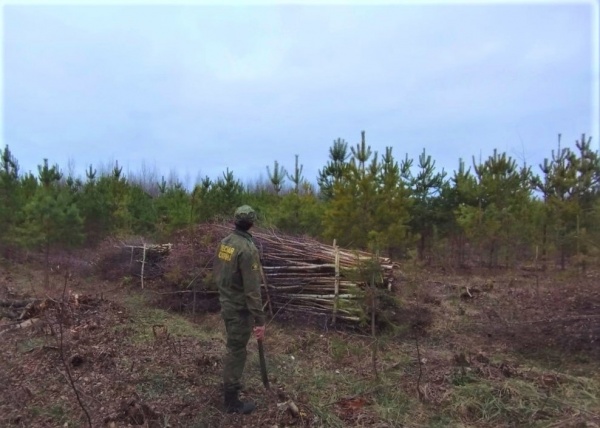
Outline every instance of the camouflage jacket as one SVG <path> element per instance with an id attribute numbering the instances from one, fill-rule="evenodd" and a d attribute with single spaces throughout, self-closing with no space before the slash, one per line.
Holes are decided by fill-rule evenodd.
<path id="1" fill-rule="evenodd" d="M 220 297 L 221 308 L 223 313 L 237 313 L 248 310 L 254 318 L 255 325 L 265 325 L 265 320 L 260 289 L 261 277 L 261 269 L 259 253 L 249 233 L 237 229 L 222 240 L 217 249 L 214 266 L 214 274 Z"/>

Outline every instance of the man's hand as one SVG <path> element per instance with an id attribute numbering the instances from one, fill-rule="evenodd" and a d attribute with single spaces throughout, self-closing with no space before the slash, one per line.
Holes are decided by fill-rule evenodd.
<path id="1" fill-rule="evenodd" d="M 265 331 L 265 326 L 255 326 L 253 330 L 257 340 L 262 340 L 264 339 Z"/>

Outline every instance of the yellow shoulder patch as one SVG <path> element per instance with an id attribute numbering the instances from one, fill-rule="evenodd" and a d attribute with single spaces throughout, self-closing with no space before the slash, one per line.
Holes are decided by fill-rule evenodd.
<path id="1" fill-rule="evenodd" d="M 224 244 L 221 244 L 218 255 L 219 259 L 226 261 L 231 261 L 231 259 L 235 251 L 235 248 Z"/>
<path id="2" fill-rule="evenodd" d="M 253 263 L 251 267 L 253 271 L 255 271 L 259 270 L 259 268 L 258 263 L 254 262 L 256 263 Z"/>

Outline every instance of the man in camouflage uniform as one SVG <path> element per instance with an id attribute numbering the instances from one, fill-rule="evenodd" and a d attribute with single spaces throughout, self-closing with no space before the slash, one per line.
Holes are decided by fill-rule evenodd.
<path id="1" fill-rule="evenodd" d="M 241 388 L 241 380 L 247 356 L 246 346 L 253 330 L 258 340 L 264 338 L 265 322 L 260 289 L 261 273 L 259 253 L 248 230 L 252 227 L 256 219 L 256 214 L 250 206 L 244 204 L 234 212 L 235 230 L 220 242 L 215 255 L 214 273 L 220 296 L 221 312 L 227 332 L 227 351 L 223 364 L 224 398 L 225 408 L 228 413 L 250 413 L 256 408 L 252 402 L 243 402 L 239 400 L 239 392 Z"/>

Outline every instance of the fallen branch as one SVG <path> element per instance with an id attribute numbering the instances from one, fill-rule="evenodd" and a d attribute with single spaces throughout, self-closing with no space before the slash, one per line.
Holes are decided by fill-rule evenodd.
<path id="1" fill-rule="evenodd" d="M 41 320 L 38 318 L 32 318 L 16 324 L 9 325 L 9 326 L 6 330 L 0 331 L 0 335 L 16 329 L 22 329 L 30 327 L 38 323 Z"/>
<path id="2" fill-rule="evenodd" d="M 22 308 L 32 303 L 38 303 L 42 301 L 39 299 L 24 299 L 20 300 L 10 299 L 0 299 L 0 307 L 17 308 Z"/>
<path id="3" fill-rule="evenodd" d="M 159 292 L 151 290 L 149 290 L 150 293 L 158 295 L 163 295 L 184 294 L 192 293 L 205 294 L 213 294 L 218 295 L 220 291 L 216 290 L 181 290 L 166 292 Z"/>

